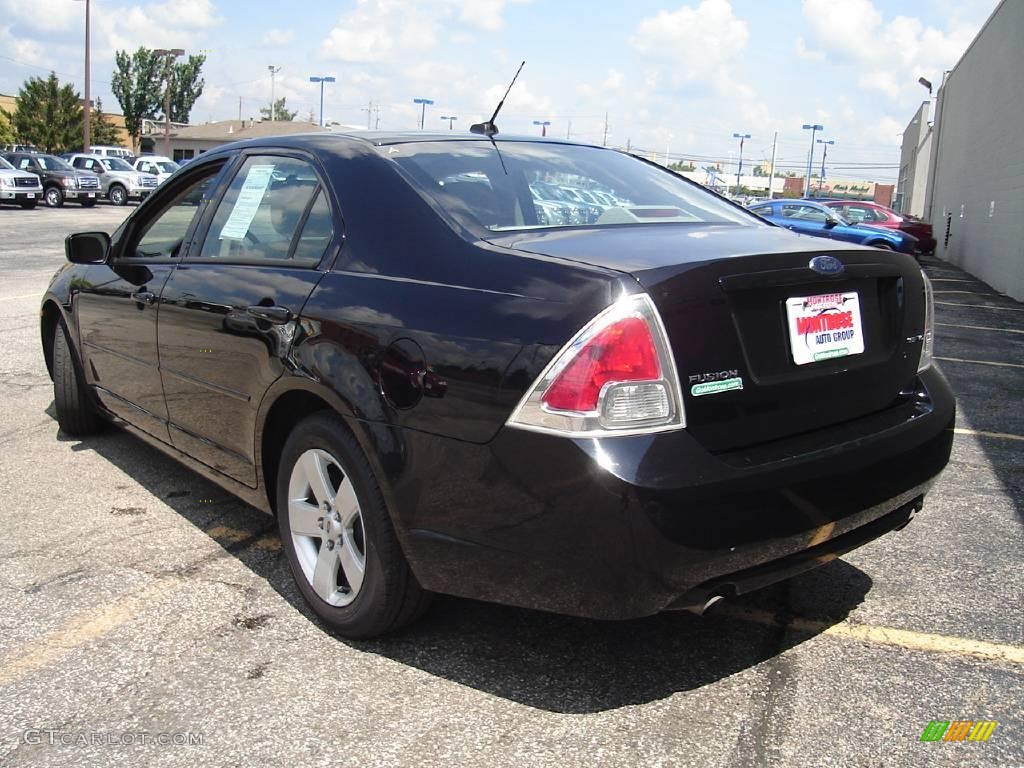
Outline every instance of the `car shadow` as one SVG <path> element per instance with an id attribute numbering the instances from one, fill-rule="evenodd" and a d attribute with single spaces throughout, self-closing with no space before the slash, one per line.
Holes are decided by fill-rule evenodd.
<path id="1" fill-rule="evenodd" d="M 338 642 L 514 702 L 545 711 L 573 714 L 595 713 L 653 701 L 719 681 L 774 658 L 842 620 L 861 603 L 873 584 L 867 575 L 847 562 L 839 560 L 764 590 L 714 607 L 704 618 L 683 611 L 623 622 L 594 621 L 438 595 L 429 611 L 413 627 L 382 639 L 355 642 L 338 638 Z M 233 556 L 262 579 L 310 621 L 317 623 L 295 586 L 277 535 L 276 522 L 128 433 L 112 427 L 102 434 L 80 442 L 59 434 L 57 438 L 75 442 L 74 451 L 94 451 L 223 547 L 225 556 Z M 788 624 L 793 616 L 802 618 L 799 630 Z"/>

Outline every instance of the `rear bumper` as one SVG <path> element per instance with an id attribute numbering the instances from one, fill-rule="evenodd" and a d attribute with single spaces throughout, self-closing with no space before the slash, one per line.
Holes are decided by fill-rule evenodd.
<path id="1" fill-rule="evenodd" d="M 701 603 L 707 595 L 745 592 L 816 566 L 904 524 L 947 462 L 952 442 L 955 402 L 942 374 L 935 369 L 924 372 L 913 408 L 868 417 L 833 428 L 742 451 L 712 456 L 685 431 L 649 436 L 591 440 L 573 440 L 506 428 L 486 447 L 418 435 L 414 453 L 432 458 L 418 461 L 418 477 L 396 489 L 399 534 L 416 575 L 426 588 L 456 595 L 595 618 L 624 619 Z"/>

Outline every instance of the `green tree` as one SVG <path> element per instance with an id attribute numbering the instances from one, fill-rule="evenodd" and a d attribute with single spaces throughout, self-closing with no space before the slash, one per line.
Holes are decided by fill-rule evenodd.
<path id="1" fill-rule="evenodd" d="M 54 72 L 46 79 L 34 77 L 26 81 L 21 88 L 17 97 L 17 107 L 13 116 L 13 126 L 20 140 L 32 144 L 49 153 L 59 153 L 69 151 L 81 143 L 83 112 L 80 97 L 69 84 L 61 86 Z"/>
<path id="2" fill-rule="evenodd" d="M 90 122 L 90 143 L 96 145 L 119 145 L 121 140 L 118 128 L 104 114 L 101 100 L 97 98 L 95 108 L 91 111 Z"/>
<path id="3" fill-rule="evenodd" d="M 286 98 L 282 97 L 274 102 L 272 111 L 270 104 L 266 107 L 260 108 L 261 117 L 266 120 L 271 120 L 272 118 L 277 121 L 293 121 L 299 112 L 295 111 L 289 111 L 286 104 Z"/>
<path id="4" fill-rule="evenodd" d="M 15 143 L 17 139 L 11 120 L 11 114 L 0 108 L 0 144 L 10 144 Z"/>
<path id="5" fill-rule="evenodd" d="M 170 116 L 172 122 L 183 123 L 188 123 L 191 110 L 203 91 L 206 82 L 201 76 L 202 67 L 206 60 L 206 55 L 190 55 L 186 61 L 175 63 L 171 69 L 170 85 L 171 89 Z M 161 116 L 163 112 L 163 98 L 160 102 Z"/>
<path id="6" fill-rule="evenodd" d="M 115 67 L 112 78 L 111 88 L 121 107 L 125 120 L 125 126 L 133 141 L 133 149 L 137 150 L 141 137 L 143 121 L 154 117 L 162 102 L 163 91 L 164 59 L 154 54 L 151 50 L 141 47 L 131 55 L 126 51 L 117 51 L 115 55 Z"/>

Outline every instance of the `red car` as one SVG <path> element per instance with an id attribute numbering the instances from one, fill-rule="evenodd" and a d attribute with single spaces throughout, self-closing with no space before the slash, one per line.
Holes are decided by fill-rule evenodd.
<path id="1" fill-rule="evenodd" d="M 899 213 L 891 209 L 873 202 L 841 200 L 822 201 L 823 205 L 836 209 L 848 222 L 901 230 L 918 239 L 920 252 L 926 254 L 934 253 L 936 245 L 932 225 L 916 217 Z"/>

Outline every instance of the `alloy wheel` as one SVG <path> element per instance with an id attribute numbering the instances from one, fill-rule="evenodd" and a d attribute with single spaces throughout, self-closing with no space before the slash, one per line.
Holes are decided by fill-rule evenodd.
<path id="1" fill-rule="evenodd" d="M 301 454 L 291 470 L 288 493 L 288 521 L 296 555 L 303 574 L 319 598 L 333 607 L 347 606 L 356 598 L 362 585 L 366 566 L 365 535 L 360 505 L 350 477 L 339 461 L 326 450 L 310 449 Z"/>
<path id="2" fill-rule="evenodd" d="M 59 207 L 62 203 L 62 193 L 57 189 L 52 187 L 45 191 L 45 201 L 48 207 Z"/>
<path id="3" fill-rule="evenodd" d="M 125 205 L 127 198 L 125 191 L 120 187 L 115 187 L 111 189 L 109 197 L 113 205 L 118 206 Z"/>

